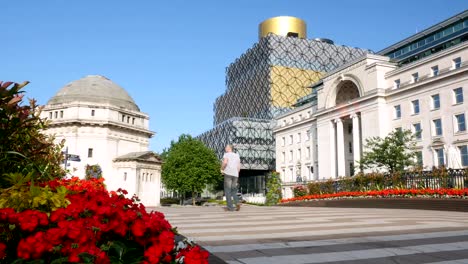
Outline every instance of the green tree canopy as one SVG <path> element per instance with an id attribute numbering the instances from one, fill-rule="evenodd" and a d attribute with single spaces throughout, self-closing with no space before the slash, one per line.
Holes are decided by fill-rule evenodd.
<path id="1" fill-rule="evenodd" d="M 162 166 L 162 181 L 167 189 L 177 191 L 181 193 L 191 192 L 194 198 L 196 193 L 201 193 L 208 184 L 216 184 L 223 179 L 220 170 L 220 162 L 214 152 L 203 144 L 202 142 L 188 135 L 184 134 L 179 137 L 177 142 L 172 141 L 169 149 L 163 151 L 162 157 L 164 162 Z"/>
<path id="2" fill-rule="evenodd" d="M 359 163 L 362 169 L 384 169 L 391 173 L 401 171 L 416 164 L 415 160 L 416 156 L 414 149 L 415 146 L 414 135 L 410 130 L 403 130 L 397 129 L 383 138 L 378 137 L 374 137 L 366 139 L 363 155 Z"/>

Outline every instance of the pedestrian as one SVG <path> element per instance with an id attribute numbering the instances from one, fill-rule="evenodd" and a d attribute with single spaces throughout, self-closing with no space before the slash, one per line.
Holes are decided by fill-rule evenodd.
<path id="1" fill-rule="evenodd" d="M 222 161 L 221 171 L 224 176 L 224 189 L 226 198 L 227 206 L 227 211 L 240 211 L 240 204 L 239 199 L 237 195 L 238 190 L 237 187 L 239 175 L 240 167 L 240 158 L 238 154 L 233 152 L 232 145 L 227 145 L 225 148 L 225 152 L 223 156 L 223 163 Z M 234 200 L 235 207 L 234 208 L 232 200 Z"/>

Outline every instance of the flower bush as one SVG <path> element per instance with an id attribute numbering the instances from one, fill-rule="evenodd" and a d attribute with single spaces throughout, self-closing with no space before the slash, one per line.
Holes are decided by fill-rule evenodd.
<path id="1" fill-rule="evenodd" d="M 380 198 L 393 197 L 422 197 L 445 198 L 459 198 L 468 199 L 468 188 L 463 189 L 388 189 L 376 191 L 363 191 L 330 193 L 322 194 L 318 194 L 308 195 L 286 199 L 281 200 L 282 204 L 283 203 L 298 201 L 318 200 L 325 199 L 361 198 L 372 197 Z"/>
<path id="2" fill-rule="evenodd" d="M 299 197 L 303 196 L 307 194 L 307 189 L 306 187 L 301 185 L 296 185 L 298 186 L 294 186 L 293 189 L 294 197 Z"/>
<path id="3" fill-rule="evenodd" d="M 102 179 L 81 180 L 77 178 L 66 180 L 54 180 L 42 184 L 48 188 L 55 190 L 63 186 L 67 188 L 69 205 L 49 212 L 29 209 L 18 211 L 11 208 L 0 209 L 0 263 L 162 263 L 177 263 L 198 264 L 207 263 L 208 253 L 192 243 L 187 241 L 183 241 L 176 244 L 175 239 L 177 232 L 160 212 L 147 212 L 145 206 L 137 202 L 136 196 L 130 199 L 125 198 L 126 191 L 120 189 L 116 192 L 107 192 Z"/>

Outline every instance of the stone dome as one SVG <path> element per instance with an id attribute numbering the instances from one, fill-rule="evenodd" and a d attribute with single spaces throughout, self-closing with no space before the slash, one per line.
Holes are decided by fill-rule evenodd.
<path id="1" fill-rule="evenodd" d="M 48 105 L 54 105 L 65 104 L 73 102 L 98 103 L 107 103 L 117 107 L 136 111 L 140 111 L 139 108 L 131 97 L 124 89 L 107 78 L 99 75 L 89 75 L 78 80 L 70 82 L 58 91 L 57 94 L 48 101 Z"/>

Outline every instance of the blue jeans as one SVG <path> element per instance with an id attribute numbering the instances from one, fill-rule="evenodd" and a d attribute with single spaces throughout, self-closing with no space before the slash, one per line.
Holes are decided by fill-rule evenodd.
<path id="1" fill-rule="evenodd" d="M 233 210 L 235 209 L 232 203 L 232 199 L 234 199 L 234 201 L 235 205 L 239 204 L 239 200 L 237 194 L 238 190 L 237 187 L 238 181 L 238 177 L 228 175 L 224 175 L 224 189 L 226 198 L 227 206 L 229 210 Z"/>

